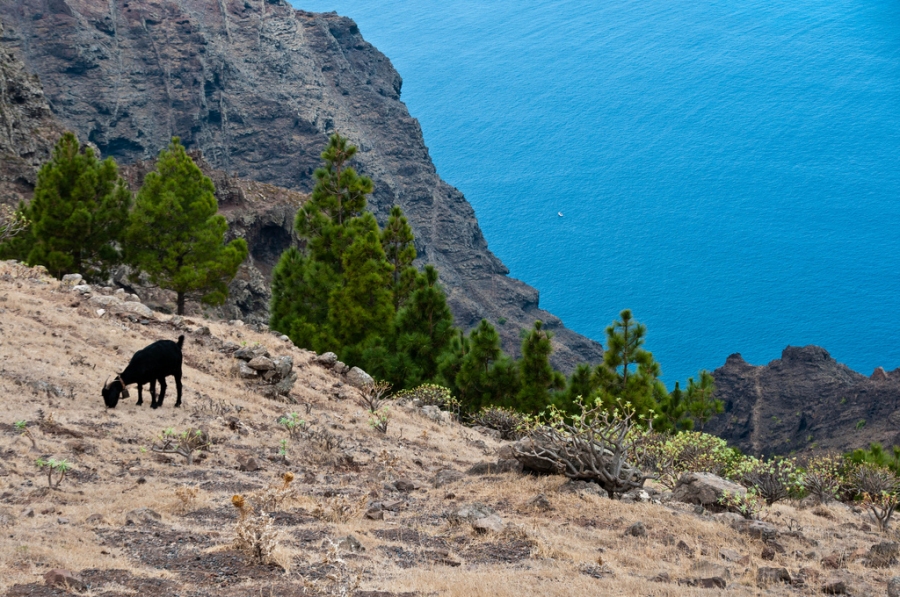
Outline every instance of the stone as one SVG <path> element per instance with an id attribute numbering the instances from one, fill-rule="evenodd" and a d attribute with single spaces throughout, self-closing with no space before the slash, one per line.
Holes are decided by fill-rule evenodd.
<path id="1" fill-rule="evenodd" d="M 105 524 L 105 519 L 103 515 L 98 513 L 95 513 L 88 516 L 85 520 L 87 524 L 92 525 Z"/>
<path id="2" fill-rule="evenodd" d="M 57 519 L 57 523 L 61 525 L 69 524 L 69 519 L 64 517 L 58 517 Z"/>
<path id="3" fill-rule="evenodd" d="M 736 563 L 741 561 L 744 557 L 738 552 L 734 550 L 726 548 L 721 548 L 719 551 L 719 557 L 729 562 Z"/>
<path id="4" fill-rule="evenodd" d="M 337 361 L 333 366 L 333 370 L 338 374 L 343 375 L 349 371 L 350 367 L 349 367 L 341 361 Z"/>
<path id="5" fill-rule="evenodd" d="M 545 495 L 542 493 L 532 498 L 526 502 L 526 506 L 542 511 L 548 511 L 553 509 L 552 505 Z"/>
<path id="6" fill-rule="evenodd" d="M 645 503 L 651 500 L 650 494 L 645 489 L 634 489 L 622 494 L 620 499 L 627 503 Z"/>
<path id="7" fill-rule="evenodd" d="M 505 524 L 500 516 L 495 514 L 489 516 L 477 519 L 471 523 L 474 529 L 479 532 L 500 532 L 505 528 Z"/>
<path id="8" fill-rule="evenodd" d="M 198 327 L 194 332 L 194 335 L 199 336 L 211 336 L 211 332 L 209 328 L 206 326 L 200 326 L 202 327 Z"/>
<path id="9" fill-rule="evenodd" d="M 900 544 L 888 541 L 871 546 L 869 551 L 863 563 L 868 567 L 873 568 L 886 568 L 891 566 L 897 562 L 898 555 L 900 555 Z"/>
<path id="10" fill-rule="evenodd" d="M 629 526 L 627 530 L 625 531 L 625 535 L 635 537 L 646 537 L 647 533 L 645 526 L 641 521 L 638 521 Z"/>
<path id="11" fill-rule="evenodd" d="M 776 553 L 774 548 L 769 545 L 765 545 L 761 553 L 761 559 L 765 560 L 770 561 L 774 560 Z"/>
<path id="12" fill-rule="evenodd" d="M 700 588 L 717 589 L 723 589 L 727 587 L 727 582 L 722 577 L 711 577 L 707 578 L 696 578 L 680 579 L 677 584 Z"/>
<path id="13" fill-rule="evenodd" d="M 883 367 L 880 366 L 875 368 L 870 378 L 875 381 L 885 381 L 889 378 Z"/>
<path id="14" fill-rule="evenodd" d="M 73 286 L 72 291 L 82 294 L 87 294 L 91 293 L 91 286 L 86 284 L 81 284 Z"/>
<path id="15" fill-rule="evenodd" d="M 821 592 L 830 595 L 850 595 L 850 589 L 846 581 L 842 580 L 839 580 L 834 582 L 828 583 L 822 586 Z"/>
<path id="16" fill-rule="evenodd" d="M 290 355 L 286 356 L 278 357 L 274 360 L 275 366 L 275 370 L 279 379 L 283 379 L 289 376 L 293 368 L 293 358 Z"/>
<path id="17" fill-rule="evenodd" d="M 436 475 L 429 481 L 434 488 L 439 488 L 456 482 L 464 478 L 464 475 L 459 471 L 452 469 L 442 469 L 436 473 Z"/>
<path id="18" fill-rule="evenodd" d="M 70 571 L 62 569 L 53 569 L 44 574 L 45 583 L 49 586 L 54 586 L 66 589 L 73 589 L 77 591 L 85 591 L 88 587 L 81 578 Z"/>
<path id="19" fill-rule="evenodd" d="M 695 550 L 683 540 L 679 540 L 676 545 L 677 549 L 689 557 L 693 558 L 695 554 Z"/>
<path id="20" fill-rule="evenodd" d="M 117 297 L 113 296 L 100 295 L 96 295 L 88 299 L 89 303 L 97 306 L 106 307 L 113 307 L 122 305 L 123 301 Z"/>
<path id="21" fill-rule="evenodd" d="M 365 518 L 373 520 L 383 520 L 384 516 L 383 510 L 379 507 L 377 508 L 373 507 L 368 509 L 365 514 Z"/>
<path id="22" fill-rule="evenodd" d="M 258 377 L 257 371 L 249 367 L 247 363 L 242 361 L 235 364 L 234 371 L 238 376 L 244 379 L 254 379 Z"/>
<path id="23" fill-rule="evenodd" d="M 346 375 L 347 382 L 351 385 L 357 388 L 362 388 L 375 382 L 367 373 L 358 367 L 353 366 Z"/>
<path id="24" fill-rule="evenodd" d="M 292 371 L 287 377 L 275 384 L 274 388 L 276 395 L 286 396 L 290 393 L 298 378 L 297 373 Z"/>
<path id="25" fill-rule="evenodd" d="M 67 274 L 63 276 L 61 281 L 64 285 L 68 285 L 75 286 L 79 285 L 83 279 L 82 275 L 77 273 L 73 274 Z"/>
<path id="26" fill-rule="evenodd" d="M 678 480 L 672 494 L 672 500 L 697 505 L 715 511 L 720 511 L 724 509 L 719 503 L 720 498 L 727 492 L 731 494 L 746 495 L 746 489 L 742 486 L 710 473 L 687 473 Z"/>
<path id="27" fill-rule="evenodd" d="M 900 576 L 895 576 L 890 578 L 887 584 L 887 597 L 900 597 Z"/>
<path id="28" fill-rule="evenodd" d="M 357 553 L 365 551 L 365 548 L 354 535 L 348 535 L 344 538 L 338 542 L 338 546 L 341 550 Z"/>
<path id="29" fill-rule="evenodd" d="M 792 580 L 790 575 L 786 568 L 766 567 L 760 567 L 757 571 L 756 583 L 759 587 L 764 588 L 777 583 L 784 583 L 791 584 Z"/>
<path id="30" fill-rule="evenodd" d="M 150 318 L 154 316 L 153 310 L 140 302 L 126 301 L 120 307 L 121 311 L 135 314 L 143 317 Z"/>
<path id="31" fill-rule="evenodd" d="M 315 358 L 315 362 L 320 365 L 326 368 L 331 368 L 338 362 L 338 358 L 336 354 L 332 352 L 327 352 Z"/>
<path id="32" fill-rule="evenodd" d="M 767 543 L 774 540 L 777 535 L 777 529 L 773 525 L 763 521 L 757 520 L 751 520 L 742 519 L 732 522 L 731 527 L 738 531 L 749 535 L 750 537 L 759 539 Z"/>
<path id="33" fill-rule="evenodd" d="M 608 494 L 599 484 L 587 481 L 570 479 L 560 487 L 559 492 L 586 493 L 601 497 L 608 497 Z"/>
<path id="34" fill-rule="evenodd" d="M 417 484 L 411 481 L 404 479 L 397 479 L 393 484 L 397 491 L 403 492 L 407 493 L 413 491 L 418 488 Z"/>
<path id="35" fill-rule="evenodd" d="M 532 439 L 527 437 L 518 441 L 515 445 L 515 458 L 523 464 L 524 469 L 541 474 L 557 474 L 559 471 L 554 463 L 548 461 L 533 455 L 531 450 L 535 447 Z"/>
<path id="36" fill-rule="evenodd" d="M 252 369 L 258 371 L 269 371 L 275 369 L 275 363 L 270 359 L 266 357 L 261 356 L 257 356 L 248 362 L 247 365 Z"/>
<path id="37" fill-rule="evenodd" d="M 477 463 L 468 469 L 467 474 L 472 475 L 479 475 L 498 474 L 510 472 L 519 473 L 523 471 L 523 464 L 516 459 L 510 460 L 501 459 L 495 462 L 485 462 Z"/>
<path id="38" fill-rule="evenodd" d="M 381 505 L 382 510 L 393 512 L 399 512 L 404 507 L 405 503 L 403 500 L 397 499 L 391 500 L 385 500 Z"/>
<path id="39" fill-rule="evenodd" d="M 486 505 L 479 503 L 472 503 L 461 507 L 451 513 L 449 517 L 451 521 L 459 523 L 470 523 L 476 531 L 483 532 L 491 531 L 496 532 L 502 531 L 505 525 L 503 521 L 495 511 Z"/>
<path id="40" fill-rule="evenodd" d="M 444 424 L 450 421 L 451 419 L 450 413 L 446 413 L 445 411 L 441 411 L 439 407 L 435 405 L 426 405 L 421 408 L 421 412 L 425 417 L 434 422 L 440 424 Z"/>
<path id="41" fill-rule="evenodd" d="M 471 427 L 472 430 L 481 434 L 489 437 L 497 441 L 501 441 L 502 437 L 500 430 L 493 429 L 478 425 L 476 425 Z"/>
<path id="42" fill-rule="evenodd" d="M 243 455 L 238 457 L 239 469 L 242 471 L 253 472 L 261 469 L 261 466 L 259 462 L 255 457 L 251 456 L 245 456 Z"/>
<path id="43" fill-rule="evenodd" d="M 149 508 L 139 508 L 126 513 L 126 526 L 138 526 L 153 525 L 159 523 L 162 518 L 160 514 Z"/>
<path id="44" fill-rule="evenodd" d="M 732 577 L 730 569 L 725 566 L 708 560 L 698 560 L 691 565 L 690 572 L 694 578 L 702 578 L 719 577 L 728 580 Z"/>
<path id="45" fill-rule="evenodd" d="M 35 514 L 35 512 L 33 508 L 29 507 L 27 508 L 26 508 L 21 512 L 21 516 L 24 517 L 30 518 L 34 518 Z"/>
<path id="46" fill-rule="evenodd" d="M 125 290 L 121 288 L 117 288 L 113 293 L 113 295 L 123 300 L 124 302 L 124 298 L 126 294 Z"/>
<path id="47" fill-rule="evenodd" d="M 821 563 L 824 568 L 829 569 L 838 569 L 846 567 L 846 561 L 843 554 L 836 552 L 822 558 Z"/>

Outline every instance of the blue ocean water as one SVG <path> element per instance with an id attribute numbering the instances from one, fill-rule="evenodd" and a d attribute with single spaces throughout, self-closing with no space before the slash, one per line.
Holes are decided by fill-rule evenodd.
<path id="1" fill-rule="evenodd" d="M 387 55 L 404 79 L 402 98 L 420 123 L 439 175 L 462 191 L 474 207 L 491 249 L 510 267 L 511 274 L 541 290 L 541 306 L 560 316 L 568 327 L 603 342 L 604 328 L 626 307 L 648 327 L 647 345 L 661 364 L 667 384 L 721 365 L 729 354 L 739 352 L 752 364 L 766 364 L 788 345 L 819 344 L 853 369 L 869 374 L 878 365 L 892 370 L 900 365 L 900 4 L 886 0 L 798 0 L 788 3 L 754 0 L 640 2 L 636 0 L 419 0 L 385 3 L 358 0 L 291 0 L 298 9 L 337 12 L 355 19 L 365 38 Z"/>

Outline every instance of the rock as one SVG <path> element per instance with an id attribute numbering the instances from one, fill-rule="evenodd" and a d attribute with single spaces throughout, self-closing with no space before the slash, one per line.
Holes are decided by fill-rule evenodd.
<path id="1" fill-rule="evenodd" d="M 834 582 L 828 583 L 822 586 L 821 592 L 830 595 L 850 595 L 850 590 L 845 580 L 840 580 Z"/>
<path id="2" fill-rule="evenodd" d="M 635 537 L 646 537 L 647 533 L 645 526 L 642 522 L 638 521 L 629 526 L 627 530 L 625 531 L 625 535 Z"/>
<path id="3" fill-rule="evenodd" d="M 398 499 L 392 500 L 385 500 L 381 505 L 382 510 L 394 512 L 399 512 L 405 505 L 405 501 Z"/>
<path id="4" fill-rule="evenodd" d="M 602 497 L 608 497 L 608 493 L 596 483 L 580 480 L 570 480 L 560 486 L 559 492 L 582 492 Z"/>
<path id="5" fill-rule="evenodd" d="M 84 591 L 88 588 L 83 580 L 70 571 L 62 569 L 53 569 L 44 574 L 45 583 L 49 586 L 54 586 L 66 589 L 73 589 L 77 591 Z"/>
<path id="6" fill-rule="evenodd" d="M 651 582 L 662 582 L 667 583 L 671 582 L 671 578 L 667 572 L 660 572 L 655 576 L 651 578 Z"/>
<path id="7" fill-rule="evenodd" d="M 404 479 L 397 479 L 393 484 L 397 491 L 407 493 L 413 491 L 418 488 L 417 484 L 411 481 Z"/>
<path id="8" fill-rule="evenodd" d="M 383 520 L 384 516 L 383 510 L 379 507 L 374 507 L 368 509 L 365 514 L 365 518 L 373 520 Z"/>
<path id="9" fill-rule="evenodd" d="M 757 520 L 751 520 L 742 519 L 732 522 L 731 527 L 740 532 L 745 533 L 754 538 L 760 539 L 764 542 L 769 542 L 774 540 L 777 535 L 777 529 L 772 525 L 763 521 Z"/>
<path id="10" fill-rule="evenodd" d="M 69 519 L 64 517 L 58 517 L 57 519 L 57 523 L 61 525 L 69 524 Z"/>
<path id="11" fill-rule="evenodd" d="M 846 567 L 846 561 L 843 554 L 836 552 L 822 558 L 821 563 L 824 568 L 829 569 L 834 569 L 834 570 Z"/>
<path id="12" fill-rule="evenodd" d="M 86 524 L 91 525 L 97 525 L 105 523 L 105 519 L 103 515 L 98 513 L 95 513 L 88 516 L 85 520 Z"/>
<path id="13" fill-rule="evenodd" d="M 242 361 L 235 363 L 233 372 L 243 379 L 254 379 L 258 377 L 257 371 L 249 367 L 247 363 Z"/>
<path id="14" fill-rule="evenodd" d="M 358 367 L 353 366 L 346 375 L 347 382 L 351 385 L 357 388 L 362 388 L 375 382 L 367 373 Z"/>
<path id="15" fill-rule="evenodd" d="M 870 377 L 873 381 L 885 381 L 889 378 L 887 374 L 883 367 L 880 366 L 875 368 L 875 369 Z"/>
<path id="16" fill-rule="evenodd" d="M 262 356 L 258 356 L 249 361 L 247 364 L 251 369 L 258 371 L 269 371 L 275 369 L 275 363 L 271 359 Z"/>
<path id="17" fill-rule="evenodd" d="M 533 446 L 533 440 L 527 437 L 518 441 L 515 445 L 515 458 L 521 462 L 524 469 L 541 474 L 557 474 L 560 472 L 555 464 L 533 455 L 530 453 Z"/>
<path id="18" fill-rule="evenodd" d="M 259 462 L 255 457 L 242 455 L 238 457 L 239 470 L 244 471 L 251 472 L 256 471 L 261 469 L 261 466 Z"/>
<path id="19" fill-rule="evenodd" d="M 651 500 L 650 494 L 645 489 L 634 489 L 622 494 L 620 499 L 627 503 L 645 503 Z"/>
<path id="20" fill-rule="evenodd" d="M 746 488 L 711 473 L 687 473 L 679 479 L 673 491 L 672 498 L 675 501 L 699 505 L 714 511 L 720 511 L 724 509 L 718 502 L 725 492 L 741 495 L 746 495 Z"/>
<path id="21" fill-rule="evenodd" d="M 123 305 L 123 301 L 117 297 L 113 296 L 100 295 L 96 295 L 88 299 L 89 303 L 97 306 L 106 307 L 115 307 Z"/>
<path id="22" fill-rule="evenodd" d="M 287 377 L 275 384 L 274 390 L 277 395 L 286 396 L 290 393 L 298 378 L 297 373 L 292 371 Z"/>
<path id="23" fill-rule="evenodd" d="M 887 597 L 900 597 L 900 576 L 895 576 L 890 578 L 887 584 Z"/>
<path id="24" fill-rule="evenodd" d="M 76 286 L 80 284 L 83 279 L 82 274 L 67 274 L 63 276 L 61 281 L 63 285 L 67 285 Z"/>
<path id="25" fill-rule="evenodd" d="M 707 578 L 696 578 L 680 579 L 677 584 L 700 588 L 723 589 L 727 587 L 727 583 L 724 578 L 716 577 L 711 577 Z"/>
<path id="26" fill-rule="evenodd" d="M 154 314 L 153 310 L 140 302 L 126 301 L 119 307 L 120 311 L 131 313 L 147 318 L 152 318 Z"/>
<path id="27" fill-rule="evenodd" d="M 777 583 L 785 583 L 790 584 L 792 581 L 791 576 L 785 568 L 764 567 L 760 567 L 757 571 L 756 583 L 759 587 L 764 588 Z"/>
<path id="28" fill-rule="evenodd" d="M 728 580 L 732 577 L 730 569 L 717 563 L 706 560 L 698 560 L 691 565 L 690 572 L 694 578 L 702 578 L 719 577 Z"/>
<path id="29" fill-rule="evenodd" d="M 352 535 L 348 535 L 344 538 L 338 542 L 338 547 L 343 550 L 351 552 L 358 553 L 365 551 L 365 547 Z"/>
<path id="30" fill-rule="evenodd" d="M 140 508 L 131 511 L 126 514 L 126 525 L 141 526 L 150 525 L 154 525 L 161 521 L 161 515 L 149 508 Z"/>
<path id="31" fill-rule="evenodd" d="M 477 432 L 483 435 L 490 437 L 496 441 L 502 441 L 502 436 L 500 430 L 493 429 L 478 425 L 476 425 L 471 427 L 472 430 Z"/>
<path id="32" fill-rule="evenodd" d="M 338 358 L 336 354 L 332 352 L 327 352 L 315 358 L 315 362 L 320 365 L 326 368 L 331 368 L 338 362 Z"/>
<path id="33" fill-rule="evenodd" d="M 734 550 L 726 548 L 721 548 L 719 551 L 720 558 L 721 558 L 729 562 L 736 563 L 740 562 L 747 557 L 745 556 L 741 556 L 741 554 Z"/>
<path id="34" fill-rule="evenodd" d="M 539 494 L 526 502 L 526 506 L 542 511 L 547 511 L 552 510 L 552 506 L 550 502 L 544 494 Z"/>
<path id="35" fill-rule="evenodd" d="M 288 355 L 288 356 L 277 357 L 274 361 L 275 369 L 279 379 L 283 379 L 289 376 L 293 368 L 293 361 L 292 357 Z"/>
<path id="36" fill-rule="evenodd" d="M 695 554 L 695 550 L 690 546 L 683 540 L 679 540 L 676 545 L 677 549 L 689 557 L 693 558 Z"/>
<path id="37" fill-rule="evenodd" d="M 770 561 L 774 560 L 776 554 L 775 549 L 769 545 L 765 545 L 761 553 L 761 559 L 765 560 Z"/>
<path id="38" fill-rule="evenodd" d="M 430 482 L 434 488 L 439 488 L 456 482 L 464 478 L 464 475 L 459 471 L 452 469 L 441 469 Z"/>
<path id="39" fill-rule="evenodd" d="M 211 332 L 209 328 L 206 326 L 200 326 L 202 327 L 198 327 L 194 332 L 194 335 L 199 336 L 211 336 Z"/>
<path id="40" fill-rule="evenodd" d="M 871 547 L 864 561 L 864 565 L 871 568 L 887 568 L 897 563 L 897 559 L 900 554 L 900 544 L 893 542 L 882 542 Z"/>
<path id="41" fill-rule="evenodd" d="M 91 293 L 91 286 L 86 284 L 82 284 L 73 286 L 72 291 L 78 293 L 83 294 L 87 294 Z"/>
<path id="42" fill-rule="evenodd" d="M 24 509 L 23 509 L 21 513 L 22 518 L 23 517 L 30 518 L 34 518 L 35 514 L 34 508 L 28 507 Z"/>
<path id="43" fill-rule="evenodd" d="M 504 522 L 494 510 L 484 504 L 478 503 L 471 504 L 462 506 L 450 515 L 450 520 L 459 523 L 470 523 L 476 531 L 483 532 L 500 532 L 505 526 Z"/>
<path id="44" fill-rule="evenodd" d="M 337 374 L 342 375 L 346 374 L 350 369 L 347 365 L 340 361 L 338 361 L 334 364 L 333 369 Z"/>

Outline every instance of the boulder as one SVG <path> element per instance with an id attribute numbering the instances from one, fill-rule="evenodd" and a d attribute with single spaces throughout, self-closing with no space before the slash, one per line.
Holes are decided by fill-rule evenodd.
<path id="1" fill-rule="evenodd" d="M 250 360 L 247 364 L 251 369 L 258 371 L 269 371 L 275 369 L 275 363 L 270 359 L 266 357 L 262 356 L 257 356 Z"/>
<path id="2" fill-rule="evenodd" d="M 887 597 L 900 597 L 900 576 L 895 576 L 888 580 L 887 587 Z"/>
<path id="3" fill-rule="evenodd" d="M 476 475 L 499 474 L 511 472 L 516 473 L 523 473 L 523 464 L 516 459 L 500 459 L 495 462 L 484 462 L 473 465 L 466 473 L 470 475 Z"/>
<path id="4" fill-rule="evenodd" d="M 461 507 L 449 515 L 451 521 L 459 523 L 469 523 L 476 531 L 483 532 L 498 532 L 503 530 L 505 524 L 499 515 L 492 508 L 480 503 L 472 503 Z"/>
<path id="5" fill-rule="evenodd" d="M 640 521 L 638 521 L 629 526 L 625 533 L 626 536 L 639 537 L 646 537 L 647 533 L 645 525 Z"/>
<path id="6" fill-rule="evenodd" d="M 327 352 L 315 358 L 315 362 L 322 366 L 326 368 L 331 368 L 338 362 L 338 358 L 336 354 L 332 352 Z"/>
<path id="7" fill-rule="evenodd" d="M 340 375 L 344 375 L 350 369 L 347 365 L 340 361 L 338 361 L 334 364 L 333 369 L 336 373 Z"/>
<path id="8" fill-rule="evenodd" d="M 154 313 L 150 308 L 140 302 L 126 301 L 120 307 L 120 311 L 131 313 L 147 318 L 153 317 Z"/>
<path id="9" fill-rule="evenodd" d="M 434 488 L 439 488 L 458 481 L 464 478 L 464 475 L 459 471 L 452 469 L 441 469 L 430 482 Z"/>
<path id="10" fill-rule="evenodd" d="M 543 474 L 557 474 L 560 472 L 556 465 L 531 454 L 530 453 L 533 443 L 532 438 L 524 438 L 515 443 L 515 458 L 521 462 L 524 469 Z"/>
<path id="11" fill-rule="evenodd" d="M 81 284 L 73 286 L 72 291 L 82 294 L 87 294 L 91 293 L 91 286 L 86 284 Z"/>
<path id="12" fill-rule="evenodd" d="M 757 585 L 762 588 L 764 588 L 777 583 L 784 583 L 791 584 L 792 580 L 790 575 L 786 568 L 766 567 L 760 567 L 757 571 Z"/>
<path id="13" fill-rule="evenodd" d="M 63 276 L 61 281 L 64 285 L 68 285 L 75 286 L 79 285 L 83 279 L 82 274 L 67 274 Z"/>
<path id="14" fill-rule="evenodd" d="M 355 366 L 350 369 L 350 371 L 346 374 L 347 382 L 351 385 L 358 388 L 362 388 L 375 382 L 373 378 L 360 368 Z"/>
<path id="15" fill-rule="evenodd" d="M 711 510 L 721 510 L 724 508 L 719 503 L 720 498 L 727 492 L 731 494 L 746 495 L 746 488 L 711 473 L 687 473 L 680 478 L 677 483 L 672 495 L 673 500 L 691 504 L 699 505 Z"/>
<path id="16" fill-rule="evenodd" d="M 871 568 L 887 568 L 897 563 L 897 559 L 900 554 L 900 544 L 888 541 L 876 544 L 871 547 L 864 561 L 864 565 Z"/>
<path id="17" fill-rule="evenodd" d="M 140 508 L 131 511 L 126 514 L 126 525 L 140 526 L 153 525 L 158 523 L 162 518 L 160 514 L 148 508 Z"/>
<path id="18" fill-rule="evenodd" d="M 62 569 L 53 569 L 44 574 L 45 583 L 49 586 L 59 587 L 65 589 L 73 589 L 77 591 L 86 591 L 87 585 L 81 578 L 70 571 Z"/>
<path id="19" fill-rule="evenodd" d="M 240 378 L 247 379 L 254 379 L 258 377 L 257 371 L 249 367 L 246 362 L 241 361 L 235 365 L 235 371 Z"/>
<path id="20" fill-rule="evenodd" d="M 289 355 L 287 356 L 278 357 L 274 360 L 275 370 L 279 379 L 283 379 L 289 376 L 293 368 L 293 358 Z"/>
<path id="21" fill-rule="evenodd" d="M 99 295 L 95 295 L 97 296 L 92 296 L 89 300 L 90 303 L 94 305 L 104 307 L 108 307 L 119 306 L 123 304 L 123 301 L 119 298 L 115 296 Z"/>
<path id="22" fill-rule="evenodd" d="M 292 371 L 287 377 L 275 384 L 274 388 L 277 395 L 286 396 L 290 393 L 298 378 L 297 373 Z"/>

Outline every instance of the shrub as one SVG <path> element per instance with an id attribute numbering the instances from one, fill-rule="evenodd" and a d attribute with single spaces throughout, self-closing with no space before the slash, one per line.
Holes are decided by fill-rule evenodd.
<path id="1" fill-rule="evenodd" d="M 738 513 L 747 519 L 754 519 L 758 517 L 759 513 L 762 509 L 763 501 L 753 490 L 749 490 L 743 495 L 725 491 L 717 502 L 729 511 Z"/>
<path id="2" fill-rule="evenodd" d="M 52 489 L 56 489 L 64 479 L 68 471 L 72 468 L 70 463 L 66 459 L 58 460 L 52 458 L 45 460 L 39 457 L 34 464 L 40 469 L 47 469 L 48 486 Z"/>
<path id="3" fill-rule="evenodd" d="M 299 431 L 303 430 L 306 426 L 306 421 L 300 418 L 299 414 L 295 412 L 292 412 L 278 419 L 278 424 L 288 431 L 289 436 L 293 439 Z"/>
<path id="4" fill-rule="evenodd" d="M 827 503 L 838 498 L 842 488 L 847 485 L 845 460 L 837 454 L 827 454 L 809 459 L 806 463 L 806 470 L 803 480 L 803 488 L 807 494 L 821 503 Z"/>
<path id="5" fill-rule="evenodd" d="M 892 471 L 869 464 L 857 465 L 851 476 L 854 490 L 861 496 L 863 506 L 868 509 L 871 515 L 881 531 L 886 532 L 893 513 L 900 502 L 900 480 Z"/>
<path id="6" fill-rule="evenodd" d="M 554 407 L 538 418 L 525 437 L 528 441 L 520 442 L 515 449 L 517 458 L 542 461 L 569 478 L 594 481 L 606 490 L 610 498 L 615 498 L 632 489 L 641 488 L 648 477 L 632 461 L 634 442 L 633 436 L 630 432 L 634 426 L 636 416 L 633 410 L 618 410 L 609 411 L 598 401 L 588 406 L 579 397 L 575 404 L 581 413 L 571 418 Z"/>
<path id="7" fill-rule="evenodd" d="M 185 457 L 188 465 L 193 464 L 194 453 L 198 450 L 207 448 L 210 442 L 208 437 L 202 430 L 190 428 L 180 434 L 176 432 L 174 428 L 167 428 L 157 437 L 158 443 L 152 446 L 152 451 L 159 453 L 167 453 L 178 454 Z"/>
<path id="8" fill-rule="evenodd" d="M 738 451 L 728 446 L 726 440 L 701 432 L 683 431 L 671 436 L 650 432 L 638 431 L 635 439 L 641 464 L 658 474 L 660 482 L 669 489 L 673 489 L 682 475 L 689 472 L 705 472 L 727 477 L 738 464 L 742 457 Z"/>
<path id="9" fill-rule="evenodd" d="M 376 411 L 372 411 L 370 414 L 369 425 L 376 431 L 380 433 L 385 434 L 387 431 L 390 418 L 390 412 L 388 406 L 383 406 Z"/>
<path id="10" fill-rule="evenodd" d="M 374 381 L 364 385 L 361 389 L 361 393 L 358 400 L 359 404 L 369 412 L 373 414 L 380 410 L 388 398 L 388 393 L 391 387 L 391 383 L 384 381 Z"/>
<path id="11" fill-rule="evenodd" d="M 509 408 L 494 406 L 484 407 L 476 414 L 469 417 L 471 424 L 480 426 L 499 431 L 502 439 L 507 440 L 518 440 L 526 434 L 530 422 L 530 418 L 518 411 Z"/>
<path id="12" fill-rule="evenodd" d="M 451 391 L 447 388 L 436 384 L 427 383 L 408 390 L 403 390 L 395 394 L 395 398 L 399 400 L 418 400 L 422 406 L 434 405 L 443 410 L 459 414 L 460 402 L 451 395 Z"/>
<path id="13" fill-rule="evenodd" d="M 749 457 L 743 459 L 735 472 L 737 479 L 741 484 L 750 489 L 770 506 L 777 502 L 800 494 L 803 489 L 803 473 L 796 465 L 792 459 L 780 458 L 774 458 L 767 461 Z"/>

